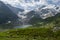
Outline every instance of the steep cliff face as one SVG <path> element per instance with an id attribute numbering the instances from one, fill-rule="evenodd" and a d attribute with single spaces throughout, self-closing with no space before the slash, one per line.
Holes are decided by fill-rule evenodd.
<path id="1" fill-rule="evenodd" d="M 13 14 L 13 10 L 12 12 L 9 7 L 7 7 L 4 3 L 0 1 L 0 24 L 3 24 L 8 22 L 9 21 L 14 21 L 18 19 L 18 17 L 14 12 Z"/>

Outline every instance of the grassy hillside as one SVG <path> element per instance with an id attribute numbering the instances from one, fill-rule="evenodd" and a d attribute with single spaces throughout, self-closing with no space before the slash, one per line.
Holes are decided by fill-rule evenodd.
<path id="1" fill-rule="evenodd" d="M 55 32 L 54 33 L 52 29 L 54 28 L 27 28 L 25 29 L 13 29 L 6 31 L 0 32 L 0 40 L 60 40 L 60 30 L 59 30 Z"/>

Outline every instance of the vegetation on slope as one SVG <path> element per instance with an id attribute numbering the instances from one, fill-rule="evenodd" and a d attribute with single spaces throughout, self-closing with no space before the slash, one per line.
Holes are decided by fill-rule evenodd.
<path id="1" fill-rule="evenodd" d="M 25 29 L 14 29 L 2 32 L 0 32 L 0 40 L 60 40 L 60 30 L 58 30 L 54 32 L 53 31 L 52 29 L 54 28 L 27 28 Z"/>

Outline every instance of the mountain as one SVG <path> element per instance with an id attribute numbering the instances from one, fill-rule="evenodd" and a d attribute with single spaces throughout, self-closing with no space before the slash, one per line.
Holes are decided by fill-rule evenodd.
<path id="1" fill-rule="evenodd" d="M 45 8 L 46 6 L 44 6 L 40 8 L 37 8 L 38 9 L 32 10 L 32 11 L 28 12 L 25 13 L 25 12 L 22 12 L 19 14 L 20 16 L 19 16 L 21 19 L 20 20 L 22 22 L 23 25 L 32 24 L 34 23 L 35 24 L 35 21 L 37 22 L 38 21 L 39 22 L 40 21 L 40 22 L 45 22 L 44 24 L 46 24 L 46 22 L 44 20 L 48 18 L 49 19 L 50 17 L 55 17 L 55 15 L 57 15 L 59 11 L 59 8 L 55 7 L 54 8 L 49 8 L 47 7 L 47 8 Z M 60 13 L 59 13 L 60 14 Z M 35 18 L 36 18 L 36 19 Z M 31 21 L 32 21 L 32 22 Z M 31 22 L 31 23 L 30 23 Z"/>
<path id="2" fill-rule="evenodd" d="M 55 17 L 55 15 L 57 15 L 59 11 L 60 12 L 60 6 L 52 5 L 52 4 L 51 5 L 49 4 L 49 5 L 44 5 L 44 4 L 41 4 L 41 5 L 36 5 L 36 6 L 34 6 L 35 4 L 33 4 L 33 6 L 29 5 L 30 3 L 29 4 L 22 1 L 16 0 L 16 1 L 12 0 L 11 1 L 9 0 L 2 1 L 3 3 L 0 3 L 2 6 L 0 6 L 0 9 L 3 11 L 1 15 L 3 15 L 3 17 L 1 18 L 3 20 L 0 22 L 1 24 L 4 22 L 4 23 L 10 23 L 11 21 L 14 22 L 14 26 L 16 24 L 26 25 L 31 23 L 28 23 L 32 21 L 33 22 L 33 20 L 32 19 L 34 19 L 37 18 L 36 20 L 34 20 L 35 21 L 38 20 L 39 18 L 40 22 L 45 22 L 44 25 L 46 22 L 44 20 L 51 17 Z M 34 10 L 27 10 L 30 9 L 30 8 Z M 16 20 L 18 20 L 17 22 Z M 11 4 L 11 3 L 13 3 Z M 4 13 L 6 13 L 4 14 Z M 8 13 L 10 13 L 8 14 Z M 3 17 L 5 17 L 3 18 Z M 8 19 L 6 20 L 6 19 Z M 12 20 L 12 19 L 14 19 Z M 35 3 L 35 2 L 34 2 Z M 25 4 L 24 4 L 25 3 Z M 8 16 L 7 16 L 8 15 Z M 31 20 L 31 21 L 30 21 Z M 34 23 L 35 23 L 35 22 Z"/>
<path id="3" fill-rule="evenodd" d="M 24 11 L 19 13 L 18 15 L 21 15 L 19 17 L 24 18 L 24 17 L 28 19 L 31 19 L 32 16 L 36 15 L 36 16 L 39 15 L 42 19 L 48 18 L 48 17 L 55 16 L 58 12 L 60 12 L 60 6 L 54 6 L 52 7 L 52 6 L 49 5 L 49 6 L 46 6 L 46 5 L 42 5 L 42 6 L 33 10 L 27 11 L 27 12 Z M 50 7 L 49 7 L 50 6 Z M 54 7 L 54 8 L 53 7 Z"/>
<path id="4" fill-rule="evenodd" d="M 35 10 L 29 12 L 24 15 L 28 17 L 25 18 L 29 24 L 34 25 L 34 27 L 37 26 L 37 27 L 40 26 L 51 26 L 49 27 L 53 26 L 52 27 L 58 26 L 59 28 L 60 23 L 59 19 L 60 21 L 60 11 L 59 13 L 60 7 L 55 7 L 57 8 L 40 8 L 42 9 L 39 8 Z M 25 22 L 26 22 L 26 21 L 25 20 Z M 57 22 L 58 22 L 58 23 L 57 24 Z"/>
<path id="5" fill-rule="evenodd" d="M 38 8 L 29 12 L 25 13 L 27 14 L 22 13 L 22 16 L 26 16 L 27 19 L 30 19 L 35 16 L 38 17 L 43 18 L 41 19 L 46 19 L 46 18 L 54 16 L 58 13 L 60 9 L 56 7 L 57 8 L 49 8 L 47 7 L 46 9 L 46 6 L 42 6 L 41 8 Z"/>
<path id="6" fill-rule="evenodd" d="M 13 14 L 13 10 L 12 12 L 9 7 L 7 7 L 4 3 L 0 1 L 0 24 L 3 23 L 7 22 L 8 21 L 13 21 L 17 19 L 18 18 L 16 14 L 14 12 Z"/>
<path id="7" fill-rule="evenodd" d="M 12 11 L 11 10 L 11 9 L 2 2 L 0 0 L 0 28 L 2 24 L 3 25 L 13 23 L 10 25 L 12 25 L 18 20 L 18 16 Z M 6 28 L 8 28 L 7 26 Z M 4 27 L 3 26 L 3 28 L 4 28 Z"/>
<path id="8" fill-rule="evenodd" d="M 60 27 L 60 13 L 56 14 L 55 16 L 49 17 L 45 19 L 44 19 L 38 17 L 34 17 L 29 20 L 29 22 L 32 26 L 33 27 Z"/>

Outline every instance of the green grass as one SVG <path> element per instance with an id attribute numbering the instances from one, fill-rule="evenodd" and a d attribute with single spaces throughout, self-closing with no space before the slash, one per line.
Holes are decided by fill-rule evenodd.
<path id="1" fill-rule="evenodd" d="M 26 29 L 23 28 L 21 29 L 13 29 L 1 32 L 0 33 L 0 40 L 60 40 L 60 30 L 59 30 L 55 32 L 52 31 L 53 28 L 24 28 Z"/>

